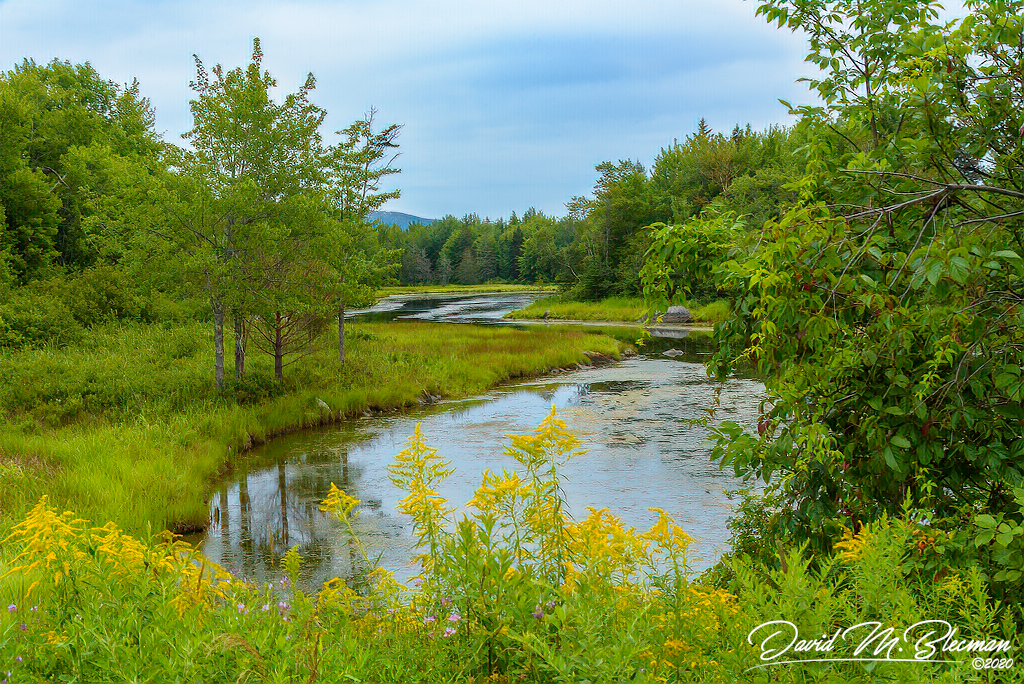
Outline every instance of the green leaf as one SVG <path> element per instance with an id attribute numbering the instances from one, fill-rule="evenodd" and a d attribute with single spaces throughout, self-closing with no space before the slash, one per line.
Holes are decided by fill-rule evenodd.
<path id="1" fill-rule="evenodd" d="M 911 447 L 911 443 L 904 437 L 900 435 L 894 435 L 890 440 L 892 444 L 903 449 L 908 449 Z"/>
<path id="2" fill-rule="evenodd" d="M 995 384 L 997 389 L 1003 389 L 1014 383 L 1017 379 L 1017 376 L 1007 373 L 1001 373 L 995 377 Z"/>
<path id="3" fill-rule="evenodd" d="M 950 260 L 949 273 L 952 279 L 959 284 L 963 284 L 964 283 L 969 272 L 969 266 L 967 262 L 963 257 L 955 256 Z"/>
<path id="4" fill-rule="evenodd" d="M 994 528 L 997 523 L 995 519 L 992 515 L 986 514 L 980 514 L 975 517 L 975 524 L 980 527 L 985 528 Z"/>

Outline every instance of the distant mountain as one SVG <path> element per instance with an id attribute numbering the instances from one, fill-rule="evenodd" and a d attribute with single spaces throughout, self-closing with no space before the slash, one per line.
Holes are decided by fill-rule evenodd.
<path id="1" fill-rule="evenodd" d="M 398 226 L 404 230 L 411 224 L 416 223 L 427 225 L 432 223 L 437 219 L 429 219 L 398 212 L 382 211 L 384 212 L 372 212 L 368 215 L 370 219 L 379 221 L 383 224 L 393 224 Z"/>

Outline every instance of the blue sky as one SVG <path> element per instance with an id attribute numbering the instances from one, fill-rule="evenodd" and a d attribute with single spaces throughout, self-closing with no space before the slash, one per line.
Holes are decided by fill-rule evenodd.
<path id="1" fill-rule="evenodd" d="M 791 121 L 778 99 L 809 102 L 806 87 L 794 81 L 806 73 L 803 39 L 754 17 L 755 2 L 740 0 L 490 0 L 373 0 L 266 2 L 154 0 L 0 0 L 0 66 L 6 70 L 26 55 L 42 63 L 54 58 L 91 62 L 104 77 L 123 83 L 137 77 L 156 110 L 157 129 L 172 143 L 190 126 L 188 81 L 194 76 L 193 52 L 209 66 L 219 62 L 230 68 L 248 62 L 253 35 L 262 38 L 264 65 L 278 80 L 282 94 L 296 89 L 311 70 L 317 78 L 316 102 L 328 110 L 328 135 L 376 106 L 380 124 L 403 123 L 399 163 L 403 173 L 392 177 L 403 195 L 385 208 L 427 217 L 474 212 L 494 218 L 534 206 L 548 214 L 564 214 L 565 201 L 592 190 L 599 161 L 631 158 L 650 164 L 660 148 L 690 133 L 703 115 L 714 129 L 730 130 L 735 122 L 759 127 Z"/>

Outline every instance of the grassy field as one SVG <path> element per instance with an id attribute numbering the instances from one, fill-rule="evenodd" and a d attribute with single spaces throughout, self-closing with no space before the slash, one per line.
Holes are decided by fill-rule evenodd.
<path id="1" fill-rule="evenodd" d="M 637 322 L 647 312 L 647 308 L 641 298 L 614 297 L 595 302 L 566 301 L 555 295 L 539 299 L 529 306 L 508 314 L 506 318 L 517 320 L 540 319 L 549 311 L 548 319 L 584 321 L 616 321 Z M 724 320 L 729 312 L 729 304 L 722 299 L 705 305 L 689 307 L 695 324 L 713 325 Z"/>
<path id="2" fill-rule="evenodd" d="M 608 337 L 577 331 L 529 331 L 434 324 L 350 324 L 347 337 L 347 362 L 342 368 L 333 350 L 326 348 L 285 369 L 285 383 L 274 382 L 271 359 L 250 349 L 246 381 L 219 394 L 212 384 L 212 333 L 207 324 L 112 326 L 92 329 L 87 341 L 74 347 L 40 349 L 0 354 L 0 468 L 0 517 L 19 517 L 45 493 L 60 508 L 70 508 L 95 520 L 113 521 L 133 532 L 169 527 L 182 530 L 204 524 L 207 512 L 205 500 L 211 482 L 235 454 L 274 435 L 374 409 L 397 409 L 418 404 L 426 394 L 456 397 L 477 394 L 503 381 L 585 361 L 584 350 L 617 356 L 623 344 Z"/>

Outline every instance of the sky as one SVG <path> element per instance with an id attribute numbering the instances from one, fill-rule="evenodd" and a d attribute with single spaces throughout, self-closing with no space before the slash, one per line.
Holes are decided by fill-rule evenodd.
<path id="1" fill-rule="evenodd" d="M 136 78 L 155 109 L 157 129 L 169 143 L 182 144 L 181 134 L 191 127 L 189 81 L 195 76 L 194 53 L 209 67 L 219 62 L 227 68 L 247 64 L 255 35 L 261 39 L 265 67 L 279 81 L 278 98 L 299 88 L 310 71 L 318 83 L 312 99 L 328 111 L 325 140 L 375 106 L 379 124 L 401 123 L 399 173 L 388 180 L 402 195 L 383 208 L 428 218 L 471 213 L 494 218 L 533 207 L 551 215 L 564 215 L 567 200 L 590 193 L 597 178 L 596 163 L 636 158 L 649 167 L 660 149 L 693 132 L 702 116 L 714 130 L 729 132 L 736 123 L 756 128 L 793 122 L 779 98 L 796 103 L 813 101 L 805 85 L 795 80 L 809 74 L 803 38 L 756 18 L 753 0 L 299 0 L 287 2 L 220 0 L 0 0 L 0 69 L 7 70 L 22 59 L 89 61 L 103 77 L 124 84 Z"/>

